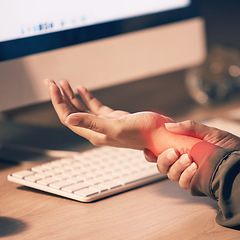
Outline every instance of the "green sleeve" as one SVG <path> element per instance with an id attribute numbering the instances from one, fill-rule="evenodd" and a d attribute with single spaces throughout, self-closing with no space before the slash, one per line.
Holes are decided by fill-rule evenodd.
<path id="1" fill-rule="evenodd" d="M 192 149 L 190 153 L 194 160 L 198 164 L 199 168 L 197 172 L 193 178 L 191 184 L 191 193 L 194 195 L 201 196 L 205 195 L 210 197 L 218 201 L 219 209 L 216 218 L 217 223 L 223 226 L 233 228 L 240 228 L 240 151 L 235 151 L 232 149 L 224 149 L 208 143 L 197 143 Z"/>

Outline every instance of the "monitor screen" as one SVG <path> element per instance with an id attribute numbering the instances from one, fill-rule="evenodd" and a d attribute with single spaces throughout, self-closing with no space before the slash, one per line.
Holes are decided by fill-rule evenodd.
<path id="1" fill-rule="evenodd" d="M 144 1 L 134 0 L 130 1 L 126 0 L 119 0 L 115 1 L 107 0 L 96 1 L 82 0 L 77 0 L 61 1 L 53 0 L 49 1 L 45 0 L 38 1 L 24 0 L 19 1 L 14 0 L 0 1 L 0 60 L 5 60 L 47 50 L 74 44 L 81 43 L 126 32 L 137 30 L 165 23 L 167 21 L 180 20 L 181 15 L 169 14 L 168 18 L 163 23 L 161 14 L 178 9 L 184 10 L 190 6 L 190 0 L 171 0 L 167 1 L 159 0 L 154 0 Z M 192 5 L 189 16 L 185 13 L 183 18 L 195 16 L 196 12 Z"/>
<path id="2" fill-rule="evenodd" d="M 200 61 L 204 55 L 204 40 L 203 21 L 199 18 L 196 0 L 139 0 L 75 0 L 61 1 L 53 0 L 49 1 L 45 0 L 38 1 L 24 0 L 2 0 L 0 4 L 0 111 L 12 109 L 45 101 L 49 99 L 42 85 L 41 79 L 48 77 L 58 80 L 65 78 L 69 79 L 73 85 L 82 84 L 89 88 L 94 89 L 138 79 L 139 78 L 177 69 L 182 68 Z M 180 49 L 184 50 L 189 47 L 189 54 L 179 53 Z M 192 45 L 192 52 L 189 41 Z"/>

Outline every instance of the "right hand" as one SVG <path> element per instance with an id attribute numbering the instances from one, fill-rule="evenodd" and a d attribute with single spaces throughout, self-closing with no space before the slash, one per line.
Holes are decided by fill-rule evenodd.
<path id="1" fill-rule="evenodd" d="M 189 190 L 191 181 L 195 174 L 198 168 L 197 164 L 190 158 L 188 154 L 180 154 L 179 151 L 173 148 L 169 148 L 162 153 L 156 157 L 150 150 L 146 149 L 144 151 L 144 155 L 146 160 L 150 162 L 156 162 L 158 171 L 163 174 L 166 174 L 170 180 L 174 181 L 179 183 L 180 187 L 183 189 Z"/>
<path id="2" fill-rule="evenodd" d="M 204 141 L 215 145 L 224 148 L 232 148 L 238 150 L 240 150 L 240 138 L 226 131 L 221 130 L 216 128 L 207 126 L 190 120 L 185 121 L 177 123 L 167 123 L 165 124 L 165 128 L 170 132 L 182 135 L 185 135 L 193 137 L 198 138 Z"/>
<path id="3" fill-rule="evenodd" d="M 186 154 L 182 155 L 175 149 L 168 149 L 161 154 L 156 158 L 149 150 L 145 150 L 145 157 L 148 161 L 153 162 L 157 162 L 158 171 L 162 173 L 168 175 L 169 179 L 178 182 L 181 188 L 189 190 L 191 181 L 197 170 L 197 166 Z M 198 138 L 202 140 L 216 145 L 223 148 L 232 148 L 240 151 L 240 138 L 228 132 L 220 130 L 216 128 L 211 127 L 192 121 L 188 120 L 183 122 L 177 123 L 166 123 L 165 128 L 170 132 L 182 135 L 186 135 Z"/>

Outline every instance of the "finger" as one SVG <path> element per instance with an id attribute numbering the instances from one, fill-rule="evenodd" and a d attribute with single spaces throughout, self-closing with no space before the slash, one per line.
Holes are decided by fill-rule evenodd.
<path id="1" fill-rule="evenodd" d="M 69 115 L 66 120 L 66 124 L 77 127 L 79 127 L 87 129 L 103 134 L 107 136 L 115 139 L 118 135 L 118 134 L 121 129 L 121 127 L 118 120 L 104 118 L 88 113 L 75 113 L 70 115 Z"/>
<path id="2" fill-rule="evenodd" d="M 63 124 L 65 124 L 67 116 L 75 112 L 75 109 L 72 108 L 72 105 L 70 105 L 65 101 L 61 92 L 57 85 L 54 82 L 50 81 L 48 87 L 49 92 L 52 102 L 54 108 L 60 120 Z"/>
<path id="3" fill-rule="evenodd" d="M 185 121 L 177 123 L 167 123 L 165 124 L 165 128 L 169 131 L 174 133 L 188 135 L 194 137 L 196 137 L 202 139 L 208 134 L 209 134 L 209 127 L 208 127 L 205 125 L 196 122 L 194 121 L 188 120 L 186 121 Z"/>
<path id="4" fill-rule="evenodd" d="M 63 80 L 59 82 L 60 84 L 60 86 L 64 95 L 64 96 L 69 103 L 70 105 L 71 103 L 73 107 L 76 108 L 77 111 L 85 112 L 89 112 L 88 111 L 83 105 L 77 98 L 72 89 L 68 81 L 64 80 Z"/>
<path id="5" fill-rule="evenodd" d="M 195 162 L 191 162 L 193 163 L 183 171 L 181 175 L 179 180 L 179 184 L 182 189 L 190 190 L 190 187 L 192 179 L 194 176 L 198 168 L 196 163 Z"/>
<path id="6" fill-rule="evenodd" d="M 168 175 L 167 173 L 169 179 L 173 181 L 178 182 L 182 173 L 185 169 L 191 165 L 192 161 L 187 154 L 183 154 L 169 169 Z"/>
<path id="7" fill-rule="evenodd" d="M 153 152 L 148 149 L 144 149 L 144 155 L 145 159 L 149 162 L 157 162 L 157 158 L 153 153 Z"/>
<path id="8" fill-rule="evenodd" d="M 47 90 L 49 95 L 50 95 L 50 90 L 49 86 L 52 84 L 56 84 L 55 83 L 52 79 L 44 79 L 43 82 Z"/>
<path id="9" fill-rule="evenodd" d="M 177 150 L 170 148 L 172 149 L 168 149 L 158 156 L 157 161 L 157 167 L 160 173 L 167 174 L 171 165 L 176 161 L 178 160 L 179 156 L 179 154 Z"/>
<path id="10" fill-rule="evenodd" d="M 93 131 L 92 130 L 78 127 L 74 127 L 74 126 L 67 125 L 72 131 L 76 133 L 80 136 L 86 139 L 94 145 L 97 146 L 107 146 L 118 147 L 122 147 L 121 143 L 120 143 L 116 140 L 109 137 L 103 134 Z"/>
<path id="11" fill-rule="evenodd" d="M 102 103 L 95 98 L 86 88 L 82 86 L 78 86 L 77 89 L 77 90 L 81 97 L 88 107 L 94 114 L 99 115 L 105 115 L 110 113 L 114 111 L 114 110 L 106 106 L 102 105 Z"/>

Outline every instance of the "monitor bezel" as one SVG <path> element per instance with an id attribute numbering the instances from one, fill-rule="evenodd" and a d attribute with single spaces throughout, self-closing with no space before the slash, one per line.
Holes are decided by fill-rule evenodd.
<path id="1" fill-rule="evenodd" d="M 192 18 L 200 15 L 197 6 L 197 0 L 192 0 L 190 4 L 186 7 L 153 14 L 115 21 L 83 27 L 40 35 L 0 42 L 0 61 L 4 61 L 13 59 L 60 48 L 88 42 L 127 33 L 154 27 L 169 23 Z"/>

